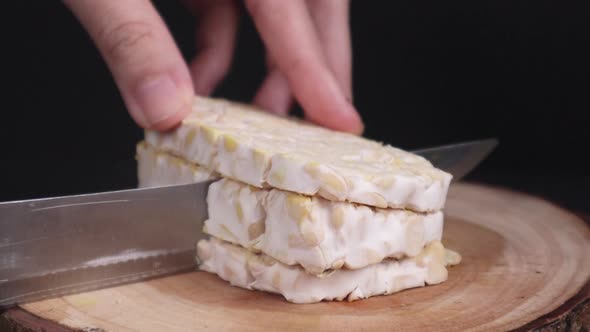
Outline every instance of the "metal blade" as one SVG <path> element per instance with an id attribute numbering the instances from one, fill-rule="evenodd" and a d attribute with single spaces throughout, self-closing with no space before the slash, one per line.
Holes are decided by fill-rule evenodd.
<path id="1" fill-rule="evenodd" d="M 205 236 L 202 231 L 202 224 L 207 217 L 206 198 L 207 189 L 211 181 L 201 183 L 153 188 L 128 190 L 94 194 L 5 203 L 0 203 L 0 307 L 6 307 L 21 303 L 141 280 L 152 277 L 196 269 L 196 242 Z"/>
<path id="2" fill-rule="evenodd" d="M 411 152 L 420 155 L 429 160 L 434 166 L 450 173 L 453 175 L 453 181 L 458 181 L 471 171 L 494 150 L 498 143 L 497 139 L 493 138 L 491 139 L 486 139 L 447 145 L 430 148 L 415 150 Z"/>

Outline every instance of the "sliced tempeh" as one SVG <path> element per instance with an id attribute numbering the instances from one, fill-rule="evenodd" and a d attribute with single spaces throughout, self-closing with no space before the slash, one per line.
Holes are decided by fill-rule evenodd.
<path id="1" fill-rule="evenodd" d="M 146 140 L 158 149 L 164 150 L 220 173 L 224 177 L 232 178 L 259 188 L 272 187 L 307 195 L 319 195 L 329 200 L 354 202 L 382 208 L 404 208 L 422 212 L 434 211 L 443 209 L 452 175 L 433 167 L 426 159 L 394 147 L 354 135 L 330 130 L 288 118 L 283 118 L 243 104 L 196 96 L 192 112 L 175 131 L 164 133 L 146 130 Z"/>
<path id="2" fill-rule="evenodd" d="M 288 265 L 299 264 L 310 273 L 319 274 L 329 269 L 347 268 L 356 269 L 378 262 L 388 257 L 416 256 L 425 245 L 442 237 L 443 223 L 443 212 L 423 214 L 400 210 L 372 208 L 362 205 L 328 201 L 319 197 L 310 197 L 275 189 L 260 189 L 231 180 L 221 179 L 210 186 L 207 198 L 209 217 L 205 225 L 206 233 L 252 250 L 262 252 Z M 137 149 L 143 175 L 141 184 L 175 184 L 189 182 L 196 178 L 208 179 L 215 176 L 205 170 L 169 154 L 157 151 L 145 144 L 140 144 Z"/>
<path id="3" fill-rule="evenodd" d="M 222 279 L 237 287 L 280 294 L 287 300 L 294 303 L 310 303 L 335 300 L 340 301 L 346 299 L 350 301 L 381 295 L 394 293 L 406 289 L 444 282 L 448 276 L 445 258 L 445 250 L 441 243 L 436 241 L 427 246 L 418 257 L 399 260 L 388 260 L 356 270 L 341 269 L 319 276 L 309 274 L 299 267 L 285 265 L 265 255 L 255 253 L 215 238 L 198 242 L 197 254 L 201 262 L 200 269 L 217 275 Z"/>
<path id="4" fill-rule="evenodd" d="M 329 201 L 320 197 L 310 197 L 275 189 L 259 189 L 227 179 L 222 179 L 210 185 L 207 199 L 209 218 L 205 224 L 205 232 L 218 238 L 267 255 L 287 265 L 300 265 L 309 273 L 320 274 L 330 269 L 348 268 L 357 269 L 379 262 L 388 257 L 410 257 L 418 255 L 427 244 L 441 240 L 443 228 L 443 212 L 422 214 L 401 210 L 370 208 L 362 205 Z"/>
<path id="5" fill-rule="evenodd" d="M 208 180 L 218 178 L 218 175 L 203 167 L 189 163 L 182 159 L 164 152 L 158 151 L 144 142 L 140 142 L 136 147 L 136 154 L 138 178 L 138 187 L 149 187 L 186 184 Z"/>

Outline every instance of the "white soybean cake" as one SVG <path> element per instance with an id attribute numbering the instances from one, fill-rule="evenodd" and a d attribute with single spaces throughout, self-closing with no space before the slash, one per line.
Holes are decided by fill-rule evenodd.
<path id="1" fill-rule="evenodd" d="M 215 173 L 205 168 L 194 164 L 188 163 L 182 159 L 161 151 L 158 151 L 144 142 L 140 142 L 136 147 L 136 153 L 138 180 L 138 186 L 142 188 L 147 187 L 187 184 L 197 182 L 214 179 L 218 177 Z"/>
<path id="2" fill-rule="evenodd" d="M 209 219 L 205 223 L 205 232 L 220 239 L 242 246 L 256 252 L 261 252 L 287 265 L 299 265 L 310 274 L 320 274 L 330 269 L 358 269 L 381 261 L 386 258 L 394 257 L 399 258 L 417 256 L 426 245 L 442 239 L 443 225 L 443 213 L 439 211 L 427 214 L 423 214 L 402 210 L 372 208 L 362 205 L 329 201 L 320 197 L 311 197 L 275 189 L 261 189 L 223 178 L 210 186 L 207 199 Z"/>
<path id="3" fill-rule="evenodd" d="M 209 219 L 205 221 L 204 231 L 208 234 L 256 252 L 261 252 L 287 265 L 299 265 L 309 273 L 320 274 L 327 270 L 340 268 L 357 269 L 380 261 L 389 257 L 415 257 L 427 244 L 442 238 L 443 224 L 443 215 L 441 211 L 425 214 L 401 210 L 372 208 L 362 205 L 329 201 L 320 197 L 311 197 L 275 189 L 260 189 L 228 179 L 220 179 L 210 185 L 207 197 Z M 195 165 L 164 152 L 158 152 L 143 142 L 137 146 L 140 186 L 183 184 L 215 178 L 214 174 L 202 167 Z"/>
<path id="4" fill-rule="evenodd" d="M 356 270 L 341 269 L 319 276 L 308 274 L 302 268 L 283 264 L 263 254 L 257 254 L 215 238 L 209 240 L 201 240 L 196 248 L 201 261 L 199 266 L 201 270 L 215 274 L 232 285 L 242 288 L 280 294 L 289 302 L 298 303 L 313 303 L 323 301 L 352 301 L 379 295 L 391 294 L 406 289 L 438 284 L 447 280 L 448 276 L 447 266 L 457 264 L 461 257 L 451 251 L 447 252 L 439 241 L 432 242 L 417 257 L 398 260 L 391 259 Z"/>
<path id="5" fill-rule="evenodd" d="M 424 158 L 402 150 L 354 135 L 331 130 L 292 119 L 280 117 L 243 104 L 208 98 L 196 97 L 192 111 L 177 129 L 168 133 L 146 131 L 146 140 L 151 145 L 219 173 L 224 177 L 231 178 L 259 188 L 272 187 L 311 196 L 317 195 L 332 201 L 345 201 L 383 208 L 402 208 L 422 212 L 438 211 L 444 207 L 449 185 L 452 178 L 450 174 L 436 168 Z"/>

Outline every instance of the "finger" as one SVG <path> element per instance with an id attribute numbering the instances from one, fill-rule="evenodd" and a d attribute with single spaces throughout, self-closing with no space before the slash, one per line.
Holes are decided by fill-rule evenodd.
<path id="1" fill-rule="evenodd" d="M 271 55 L 277 61 L 277 66 L 285 76 L 294 95 L 302 107 L 308 119 L 319 124 L 333 129 L 359 133 L 363 130 L 361 119 L 355 109 L 347 100 L 339 85 L 327 65 L 312 22 L 304 2 L 298 1 L 263 0 L 247 0 L 246 5 L 265 44 Z"/>
<path id="2" fill-rule="evenodd" d="M 280 70 L 275 69 L 269 72 L 257 93 L 254 99 L 254 104 L 258 105 L 264 109 L 280 115 L 284 115 L 288 114 L 293 101 L 288 82 Z"/>
<path id="3" fill-rule="evenodd" d="M 293 100 L 288 81 L 280 70 L 276 66 L 275 61 L 267 53 L 267 61 L 268 73 L 260 88 L 259 88 L 253 102 L 264 109 L 280 115 L 286 115 L 291 107 Z"/>
<path id="4" fill-rule="evenodd" d="M 232 0 L 191 0 L 191 7 L 198 16 L 197 31 L 197 55 L 190 65 L 191 72 L 194 84 L 195 92 L 202 95 L 209 95 L 228 72 L 232 61 L 239 17 L 239 11 L 236 3 Z"/>
<path id="5" fill-rule="evenodd" d="M 110 69 L 132 117 L 141 127 L 162 130 L 166 130 L 178 124 L 189 113 L 193 94 L 192 84 L 188 69 L 163 21 L 148 0 L 99 0 L 63 0 L 81 22 L 91 36 Z"/>
<path id="6" fill-rule="evenodd" d="M 307 4 L 316 29 L 317 33 L 329 66 L 345 94 L 348 99 L 352 101 L 352 57 L 350 33 L 349 22 L 349 0 L 306 0 Z"/>

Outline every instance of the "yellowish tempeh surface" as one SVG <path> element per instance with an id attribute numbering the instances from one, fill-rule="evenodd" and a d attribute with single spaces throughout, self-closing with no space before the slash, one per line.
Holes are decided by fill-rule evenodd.
<path id="1" fill-rule="evenodd" d="M 391 294 L 405 289 L 437 284 L 447 280 L 448 275 L 445 249 L 439 241 L 432 242 L 417 257 L 398 260 L 391 259 L 356 270 L 340 269 L 318 276 L 309 274 L 299 267 L 285 265 L 263 254 L 256 254 L 243 248 L 227 243 L 215 238 L 198 242 L 197 252 L 201 262 L 200 269 L 215 274 L 232 285 L 243 288 L 280 294 L 288 301 L 295 303 L 313 303 L 323 301 L 353 301 L 379 295 Z"/>
<path id="2" fill-rule="evenodd" d="M 400 149 L 358 136 L 330 130 L 291 119 L 280 117 L 247 105 L 216 99 L 196 97 L 193 110 L 177 129 L 166 133 L 146 131 L 146 141 L 159 150 L 166 151 L 189 161 L 203 166 L 222 175 L 259 188 L 271 187 L 307 195 L 317 195 L 333 201 L 345 201 L 383 208 L 405 208 L 420 212 L 437 211 L 444 207 L 447 192 L 452 176 L 434 167 L 424 158 Z"/>

